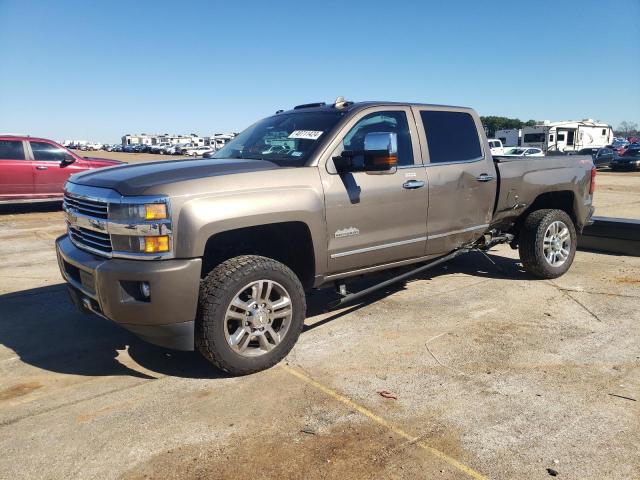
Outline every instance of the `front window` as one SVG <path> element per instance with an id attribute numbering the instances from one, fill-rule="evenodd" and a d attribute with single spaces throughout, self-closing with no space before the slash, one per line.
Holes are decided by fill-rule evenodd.
<path id="1" fill-rule="evenodd" d="M 365 138 L 368 133 L 395 133 L 397 136 L 397 166 L 409 166 L 414 164 L 413 149 L 411 141 L 406 113 L 402 111 L 384 111 L 369 114 L 360 119 L 354 126 L 345 136 L 343 140 L 342 149 L 357 152 L 361 152 L 365 150 Z M 364 154 L 359 154 L 354 156 L 352 160 L 355 165 L 364 165 Z"/>
<path id="2" fill-rule="evenodd" d="M 281 166 L 299 167 L 304 166 L 309 158 L 316 149 L 321 139 L 326 137 L 346 113 L 342 111 L 329 111 L 325 112 L 299 112 L 272 116 L 259 121 L 245 130 L 219 150 L 213 157 L 218 159 L 229 158 L 237 158 L 269 161 Z"/>
<path id="3" fill-rule="evenodd" d="M 55 145 L 44 142 L 31 141 L 30 144 L 35 161 L 50 161 L 63 162 L 67 157 L 67 151 L 64 149 Z"/>

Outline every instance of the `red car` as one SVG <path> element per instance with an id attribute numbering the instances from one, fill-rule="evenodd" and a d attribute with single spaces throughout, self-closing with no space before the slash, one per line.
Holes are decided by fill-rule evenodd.
<path id="1" fill-rule="evenodd" d="M 81 157 L 58 144 L 50 140 L 25 136 L 14 136 L 0 135 L 0 203 L 61 199 L 63 195 L 63 186 L 70 175 L 90 169 L 105 167 L 125 163 L 115 160 Z"/>

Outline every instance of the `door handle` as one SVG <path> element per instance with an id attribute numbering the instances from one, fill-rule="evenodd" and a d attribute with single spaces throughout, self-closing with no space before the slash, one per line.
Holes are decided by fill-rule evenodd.
<path id="1" fill-rule="evenodd" d="M 401 186 L 406 189 L 417 189 L 422 187 L 425 185 L 425 181 L 411 180 L 406 182 Z"/>
<path id="2" fill-rule="evenodd" d="M 46 170 L 50 167 L 44 166 L 36 166 L 36 169 L 39 170 Z"/>
<path id="3" fill-rule="evenodd" d="M 475 178 L 478 180 L 476 181 L 484 182 L 488 182 L 493 180 L 494 178 L 494 176 L 484 173 Z"/>

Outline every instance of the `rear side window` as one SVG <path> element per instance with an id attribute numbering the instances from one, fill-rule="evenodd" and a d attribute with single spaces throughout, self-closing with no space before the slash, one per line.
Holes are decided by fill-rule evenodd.
<path id="1" fill-rule="evenodd" d="M 44 142 L 37 142 L 31 141 L 30 143 L 33 154 L 35 160 L 40 161 L 56 161 L 60 162 L 64 160 L 66 156 L 66 151 L 63 149 L 54 145 Z"/>
<path id="2" fill-rule="evenodd" d="M 22 141 L 10 140 L 0 140 L 0 159 L 17 160 L 25 160 L 24 150 Z"/>
<path id="3" fill-rule="evenodd" d="M 462 112 L 430 111 L 421 111 L 420 113 L 428 144 L 430 163 L 436 163 L 455 162 L 473 160 L 482 157 L 482 152 L 475 122 L 470 114 Z"/>

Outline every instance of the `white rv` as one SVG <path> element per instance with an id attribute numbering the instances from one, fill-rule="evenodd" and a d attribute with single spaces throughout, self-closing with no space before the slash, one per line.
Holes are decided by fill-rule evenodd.
<path id="1" fill-rule="evenodd" d="M 612 143 L 614 137 L 612 128 L 609 124 L 595 122 L 593 119 L 578 121 L 548 122 L 530 127 L 524 127 L 521 146 L 540 148 L 546 152 L 575 152 L 585 148 L 596 148 L 603 147 Z"/>
<path id="2" fill-rule="evenodd" d="M 218 133 L 211 135 L 208 139 L 208 144 L 213 147 L 215 151 L 219 150 L 226 145 L 229 141 L 235 137 L 235 133 Z"/>
<path id="3" fill-rule="evenodd" d="M 522 129 L 504 129 L 502 130 L 497 130 L 495 133 L 495 138 L 500 139 L 504 147 L 515 147 L 520 146 L 521 141 Z"/>

